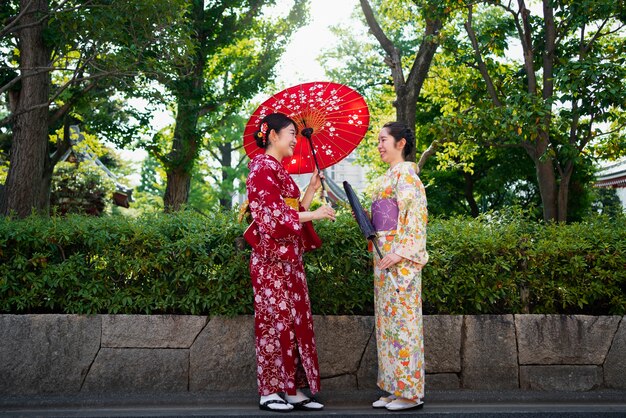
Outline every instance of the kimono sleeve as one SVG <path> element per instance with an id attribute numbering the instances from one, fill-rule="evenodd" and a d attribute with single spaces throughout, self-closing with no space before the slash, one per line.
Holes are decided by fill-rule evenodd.
<path id="1" fill-rule="evenodd" d="M 261 166 L 250 175 L 248 181 L 248 192 L 249 206 L 252 217 L 258 226 L 259 231 L 263 234 L 267 234 L 274 239 L 280 239 L 291 235 L 301 236 L 301 227 L 298 212 L 286 204 L 282 196 L 279 181 L 275 171 L 267 166 Z"/>
<path id="2" fill-rule="evenodd" d="M 400 173 L 396 187 L 397 199 L 399 210 L 397 231 L 392 244 L 391 252 L 416 263 L 423 265 L 427 263 L 429 258 L 426 249 L 426 239 L 427 211 L 424 187 L 413 169 L 409 169 Z"/>

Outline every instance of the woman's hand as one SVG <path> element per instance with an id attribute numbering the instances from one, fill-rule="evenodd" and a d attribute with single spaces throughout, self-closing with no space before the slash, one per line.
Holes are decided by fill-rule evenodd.
<path id="1" fill-rule="evenodd" d="M 313 213 L 313 219 L 329 219 L 333 221 L 335 220 L 335 212 L 333 208 L 327 205 L 323 205 L 311 213 Z"/>
<path id="2" fill-rule="evenodd" d="M 390 253 L 386 255 L 379 261 L 378 266 L 381 269 L 388 269 L 402 260 L 402 257 L 394 253 Z"/>
<path id="3" fill-rule="evenodd" d="M 321 173 L 315 168 L 310 180 L 309 185 L 314 191 L 317 191 L 321 186 L 321 180 L 325 178 L 323 173 Z"/>

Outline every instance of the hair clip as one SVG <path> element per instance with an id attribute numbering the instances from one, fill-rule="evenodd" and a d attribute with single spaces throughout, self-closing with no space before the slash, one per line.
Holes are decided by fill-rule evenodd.
<path id="1" fill-rule="evenodd" d="M 266 134 L 268 129 L 268 126 L 267 122 L 265 122 L 261 124 L 260 128 L 260 132 L 265 135 Z"/>

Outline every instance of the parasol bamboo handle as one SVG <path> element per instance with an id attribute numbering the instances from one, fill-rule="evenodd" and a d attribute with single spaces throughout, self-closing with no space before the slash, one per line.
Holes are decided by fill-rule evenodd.
<path id="1" fill-rule="evenodd" d="M 387 275 L 391 280 L 395 288 L 397 293 L 399 293 L 400 292 L 399 287 L 396 281 L 391 273 L 388 268 L 383 270 L 387 273 Z M 381 260 L 383 257 L 382 252 L 381 252 L 379 247 L 375 239 L 370 239 L 370 240 L 374 246 L 379 257 Z"/>

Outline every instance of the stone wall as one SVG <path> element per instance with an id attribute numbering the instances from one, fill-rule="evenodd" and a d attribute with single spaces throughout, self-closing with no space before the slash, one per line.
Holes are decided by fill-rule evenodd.
<path id="1" fill-rule="evenodd" d="M 236 317 L 109 315 L 82 316 L 76 315 L 0 315 L 0 394 L 26 394 L 96 392 L 186 392 L 256 390 L 253 320 L 251 316 Z M 626 389 L 626 320 L 618 316 L 502 315 L 479 316 L 425 316 L 425 337 L 427 389 L 516 389 L 587 391 L 598 388 Z M 314 318 L 323 389 L 370 389 L 376 386 L 376 353 L 373 318 L 360 316 L 317 316 Z"/>

